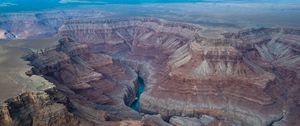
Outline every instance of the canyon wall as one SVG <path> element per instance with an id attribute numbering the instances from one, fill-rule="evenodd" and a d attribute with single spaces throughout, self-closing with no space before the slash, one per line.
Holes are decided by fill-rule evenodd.
<path id="1" fill-rule="evenodd" d="M 7 126 L 12 126 L 16 125 L 21 126 L 26 126 L 33 125 L 31 126 L 52 125 L 62 125 L 60 126 L 66 125 L 70 126 L 85 125 L 85 124 L 89 125 L 93 124 L 86 120 L 83 120 L 73 114 L 68 106 L 69 102 L 67 98 L 54 89 L 50 89 L 46 92 L 51 92 L 51 96 L 44 92 L 37 92 L 35 93 L 31 92 L 27 92 L 15 97 L 9 99 L 5 101 L 4 105 L 1 106 L 0 115 L 0 125 Z"/>
<path id="2" fill-rule="evenodd" d="M 295 73 L 299 70 L 299 53 L 297 49 L 299 39 L 298 39 L 299 29 L 294 29 L 266 28 L 245 30 L 237 33 L 224 33 L 224 38 L 218 39 L 209 39 L 201 35 L 202 27 L 196 25 L 165 21 L 165 20 L 149 18 L 137 18 L 129 20 L 109 20 L 101 21 L 97 20 L 79 21 L 68 22 L 60 28 L 60 35 L 63 37 L 69 37 L 82 43 L 86 43 L 94 46 L 90 48 L 97 53 L 105 53 L 123 61 L 130 62 L 130 66 L 143 73 L 146 85 L 146 90 L 141 96 L 141 112 L 159 113 L 166 117 L 177 115 L 182 116 L 193 116 L 204 113 L 218 117 L 226 117 L 227 120 L 244 125 L 268 125 L 282 118 L 286 113 L 286 102 L 283 97 L 274 92 L 280 92 L 285 93 L 284 90 L 278 91 L 275 87 L 284 84 L 279 82 L 277 78 L 283 78 L 273 69 L 286 69 L 283 71 L 278 72 L 282 74 Z M 295 86 L 299 79 L 295 77 L 290 78 L 296 82 L 287 82 Z"/>
<path id="3" fill-rule="evenodd" d="M 300 88 L 299 83 L 300 57 L 299 52 L 300 30 L 288 28 L 272 28 L 250 29 L 234 33 L 224 33 L 222 38 L 215 39 L 207 38 L 201 34 L 202 27 L 198 25 L 166 21 L 161 19 L 139 17 L 126 19 L 100 20 L 94 19 L 69 21 L 59 28 L 59 46 L 31 53 L 26 58 L 33 67 L 31 73 L 40 75 L 56 85 L 58 91 L 68 98 L 72 106 L 67 111 L 74 115 L 70 117 L 66 115 L 62 115 L 71 119 L 76 118 L 78 123 L 103 123 L 109 123 L 130 120 L 137 125 L 147 125 L 148 121 L 162 125 L 169 125 L 168 122 L 174 125 L 200 124 L 211 125 L 253 125 L 257 126 L 274 125 L 298 125 L 299 111 L 299 94 Z M 128 107 L 136 98 L 136 93 L 139 85 L 137 81 L 139 77 L 143 79 L 145 84 L 145 90 L 140 97 L 140 107 L 138 112 Z M 15 122 L 11 115 L 7 115 L 7 109 L 2 109 L 3 116 L 6 123 Z M 151 114 L 159 114 L 162 116 L 148 118 L 142 113 Z"/>

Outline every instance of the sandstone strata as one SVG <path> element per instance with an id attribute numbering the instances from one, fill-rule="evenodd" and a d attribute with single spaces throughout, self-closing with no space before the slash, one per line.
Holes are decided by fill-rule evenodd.
<path id="1" fill-rule="evenodd" d="M 24 93 L 19 96 L 14 97 L 7 100 L 5 102 L 6 105 L 2 105 L 0 113 L 1 116 L 0 121 L 0 125 L 6 126 L 23 125 L 21 126 L 30 125 L 34 126 L 49 125 L 64 125 L 75 126 L 80 124 L 84 124 L 91 125 L 90 121 L 80 119 L 72 113 L 70 111 L 66 106 L 68 103 L 68 99 L 54 90 L 47 90 L 55 95 L 50 96 L 46 93 L 40 92 L 36 93 L 30 92 Z"/>
<path id="2" fill-rule="evenodd" d="M 140 112 L 147 113 L 158 113 L 166 120 L 174 116 L 184 116 L 201 119 L 202 115 L 212 116 L 217 122 L 212 122 L 212 126 L 222 120 L 231 125 L 248 125 L 263 126 L 278 123 L 285 125 L 297 124 L 299 115 L 299 85 L 300 57 L 298 47 L 300 38 L 299 29 L 282 29 L 272 28 L 252 29 L 234 33 L 223 33 L 224 37 L 219 39 L 209 39 L 201 35 L 202 26 L 167 21 L 153 18 L 134 18 L 130 19 L 108 20 L 91 20 L 69 21 L 58 30 L 61 38 L 59 45 L 52 49 L 48 49 L 33 53 L 27 57 L 33 67 L 33 73 L 41 75 L 56 85 L 63 94 L 74 101 L 73 106 L 85 120 L 100 121 L 140 120 L 143 116 L 128 107 L 134 100 L 138 88 L 137 77 L 143 78 L 146 86 L 145 91 L 140 98 Z M 105 113 L 105 118 L 99 118 L 98 113 Z M 171 118 L 171 122 L 176 123 L 178 119 Z M 192 119 L 191 124 L 196 120 Z"/>
<path id="3" fill-rule="evenodd" d="M 176 126 L 229 126 L 229 124 L 223 121 L 215 121 L 217 120 L 213 117 L 207 116 L 208 115 L 204 115 L 199 118 L 193 117 L 194 118 L 188 117 L 182 117 L 174 116 L 171 118 L 170 119 L 170 123 Z"/>

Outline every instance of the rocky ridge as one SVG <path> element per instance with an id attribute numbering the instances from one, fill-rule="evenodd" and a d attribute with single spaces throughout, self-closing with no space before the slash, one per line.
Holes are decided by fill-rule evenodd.
<path id="1" fill-rule="evenodd" d="M 97 18 L 111 15 L 108 13 L 93 9 L 84 10 L 74 9 L 72 10 L 64 10 L 46 11 L 38 12 L 16 13 L 6 13 L 0 14 L 0 29 L 1 29 L 5 30 L 3 31 L 11 31 L 7 33 L 12 33 L 12 35 L 17 36 L 18 39 L 39 38 L 52 37 L 57 35 L 57 32 L 60 26 L 64 24 L 64 22 L 68 20 L 81 19 L 94 18 L 99 17 Z M 0 39 L 2 38 L 1 35 L 1 30 L 0 31 Z"/>
<path id="2" fill-rule="evenodd" d="M 54 89 L 50 89 L 46 92 L 51 92 L 51 96 L 44 92 L 32 93 L 34 92 L 27 92 L 15 97 L 9 99 L 5 101 L 5 105 L 1 105 L 0 118 L 0 125 L 6 126 L 23 125 L 41 126 L 42 125 L 71 125 L 75 126 L 81 124 L 85 124 L 89 125 L 93 124 L 86 120 L 82 120 L 70 112 L 66 106 L 68 103 L 68 99 Z"/>

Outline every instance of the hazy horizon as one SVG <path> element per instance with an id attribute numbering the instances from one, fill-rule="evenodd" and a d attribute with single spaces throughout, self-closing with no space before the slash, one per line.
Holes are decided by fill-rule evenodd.
<path id="1" fill-rule="evenodd" d="M 175 3 L 216 3 L 247 4 L 251 3 L 254 4 L 267 4 L 265 3 L 277 5 L 278 4 L 284 5 L 285 4 L 300 5 L 300 0 L 279 0 L 275 1 L 271 0 L 1 0 L 0 5 L 0 13 L 15 12 L 41 11 L 46 10 L 76 8 L 81 6 L 100 5 L 124 4 L 134 5 L 143 4 L 153 4 L 157 3 L 161 4 L 166 3 L 166 4 Z"/>

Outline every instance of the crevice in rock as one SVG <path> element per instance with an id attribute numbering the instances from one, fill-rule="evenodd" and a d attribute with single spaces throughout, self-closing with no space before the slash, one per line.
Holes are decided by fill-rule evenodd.
<path id="1" fill-rule="evenodd" d="M 132 108 L 137 111 L 141 110 L 140 109 L 140 95 L 144 92 L 145 86 L 143 78 L 142 78 L 139 76 L 138 75 L 137 81 L 138 87 L 136 93 L 136 98 L 130 106 Z"/>
<path id="2" fill-rule="evenodd" d="M 138 112 L 140 111 L 140 97 L 141 95 L 144 91 L 145 87 L 144 80 L 139 74 L 139 71 L 137 74 L 137 78 L 135 82 L 134 82 L 135 87 L 133 89 L 129 89 L 129 91 L 127 95 L 127 96 L 124 97 L 124 101 L 126 105 Z"/>
<path id="3" fill-rule="evenodd" d="M 271 121 L 267 126 L 274 126 L 274 124 L 281 121 L 284 117 L 283 115 L 279 118 Z"/>

